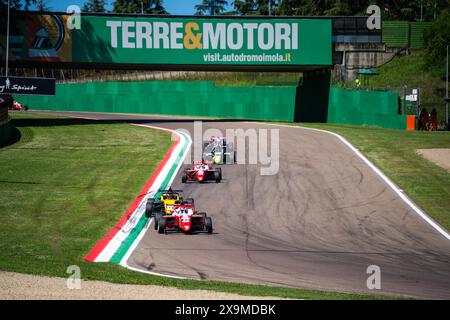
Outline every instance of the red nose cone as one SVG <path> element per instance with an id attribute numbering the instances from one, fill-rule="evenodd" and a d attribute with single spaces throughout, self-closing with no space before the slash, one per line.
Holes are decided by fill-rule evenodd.
<path id="1" fill-rule="evenodd" d="M 190 231 L 191 225 L 190 220 L 189 222 L 187 221 L 182 221 L 181 224 L 181 229 L 185 232 L 186 232 Z"/>
<path id="2" fill-rule="evenodd" d="M 201 182 L 204 181 L 205 175 L 204 176 L 204 171 L 200 170 L 198 171 L 197 171 L 196 175 L 197 181 Z"/>

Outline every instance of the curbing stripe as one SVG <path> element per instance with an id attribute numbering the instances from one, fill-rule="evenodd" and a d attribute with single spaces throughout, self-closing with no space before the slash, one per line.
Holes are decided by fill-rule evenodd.
<path id="1" fill-rule="evenodd" d="M 142 229 L 134 241 L 131 245 L 126 253 L 120 262 L 120 264 L 124 267 L 135 270 L 127 264 L 127 262 L 132 253 L 138 245 L 150 226 L 152 221 L 154 222 L 154 219 L 149 219 L 147 223 L 145 223 Z M 174 172 L 171 176 L 167 184 L 169 187 L 172 183 L 182 164 L 188 153 L 187 151 L 190 150 L 191 145 L 192 141 L 189 136 L 181 132 L 180 132 L 185 138 L 188 142 L 184 149 L 182 153 L 180 153 L 181 157 L 178 162 L 178 164 Z M 157 273 L 152 273 L 156 275 Z"/>
<path id="2" fill-rule="evenodd" d="M 120 263 L 129 250 L 144 228 L 146 224 L 149 219 L 145 217 L 143 210 L 142 211 L 139 221 L 133 229 L 128 236 L 121 244 L 121 245 L 111 258 L 110 262 L 116 263 Z M 178 165 L 186 152 L 188 144 L 184 144 L 181 150 L 177 155 L 168 173 L 165 177 L 163 181 L 157 189 L 166 189 L 170 186 L 170 182 L 172 181 L 175 176 L 177 172 Z"/>
<path id="3" fill-rule="evenodd" d="M 172 133 L 176 138 L 168 152 L 152 176 L 143 188 L 126 213 L 119 221 L 115 227 L 109 231 L 107 235 L 97 243 L 88 255 L 87 254 L 83 261 L 100 262 L 105 262 L 109 261 L 111 257 L 120 245 L 124 239 L 120 239 L 129 232 L 122 233 L 118 232 L 123 230 L 125 226 L 133 222 L 133 216 L 140 204 L 142 204 L 148 197 L 148 192 L 162 172 L 171 158 L 176 148 L 179 144 L 181 140 L 179 135 L 177 132 L 168 129 L 150 126 L 145 126 L 145 127 L 164 131 Z"/>

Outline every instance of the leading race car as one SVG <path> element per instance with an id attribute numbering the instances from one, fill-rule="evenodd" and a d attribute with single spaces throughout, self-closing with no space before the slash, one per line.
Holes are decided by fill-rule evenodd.
<path id="1" fill-rule="evenodd" d="M 224 137 L 218 137 L 214 136 L 208 141 L 204 142 L 203 149 L 203 161 L 215 164 L 235 164 L 235 153 L 233 143 L 228 143 Z"/>
<path id="2" fill-rule="evenodd" d="M 217 183 L 221 182 L 222 177 L 222 173 L 221 168 L 214 168 L 205 162 L 196 162 L 189 168 L 185 169 L 183 173 L 181 178 L 183 183 L 190 181 L 196 181 L 200 183 L 211 180 L 215 181 Z"/>
<path id="3" fill-rule="evenodd" d="M 169 232 L 182 232 L 186 233 L 203 232 L 210 234 L 213 232 L 212 220 L 210 216 L 209 218 L 206 213 L 202 212 L 200 213 L 196 212 L 190 204 L 175 204 L 172 214 L 168 215 L 161 216 L 155 224 L 155 229 L 161 234 Z"/>
<path id="4" fill-rule="evenodd" d="M 181 202 L 179 201 L 189 202 L 193 203 L 193 199 L 188 199 L 184 200 L 180 193 L 183 191 L 179 190 L 173 190 L 170 188 L 167 190 L 159 190 L 160 195 L 158 198 L 158 200 L 151 198 L 147 200 L 145 213 L 146 217 L 150 218 L 151 217 L 155 217 L 155 213 L 166 214 L 171 214 L 173 210 L 173 204 Z"/>
<path id="5" fill-rule="evenodd" d="M 170 216 L 174 214 L 175 208 L 177 208 L 180 206 L 188 207 L 192 209 L 195 213 L 194 200 L 195 199 L 190 198 L 189 199 L 183 200 L 179 200 L 175 201 L 173 205 L 170 206 L 169 210 L 165 211 L 156 211 L 153 216 L 155 221 L 154 227 L 156 231 L 158 228 L 158 224 L 160 219 L 165 216 Z"/>

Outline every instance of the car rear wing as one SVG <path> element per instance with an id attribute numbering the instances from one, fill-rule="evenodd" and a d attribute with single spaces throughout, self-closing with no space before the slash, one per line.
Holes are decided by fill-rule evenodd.
<path id="1" fill-rule="evenodd" d="M 167 194 L 180 193 L 184 191 L 182 190 L 175 190 L 171 188 L 167 189 L 160 189 L 159 188 L 158 193 L 169 193 Z"/>

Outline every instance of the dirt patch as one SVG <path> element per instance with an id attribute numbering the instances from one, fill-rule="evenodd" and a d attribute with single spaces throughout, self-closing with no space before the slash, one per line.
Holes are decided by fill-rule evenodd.
<path id="1" fill-rule="evenodd" d="M 99 281 L 88 281 L 82 280 L 81 285 L 81 289 L 68 289 L 66 284 L 68 279 L 62 278 L 48 277 L 6 272 L 0 272 L 0 300 L 25 300 L 29 299 L 38 300 L 95 300 L 99 299 L 104 300 L 126 300 L 130 299 L 149 300 L 164 300 L 168 299 L 185 300 L 235 300 L 268 299 L 266 300 L 279 299 L 272 297 L 256 297 L 244 296 L 236 294 L 216 292 L 204 290 L 183 290 L 171 287 L 154 286 L 146 285 L 135 285 L 115 284 Z"/>
<path id="2" fill-rule="evenodd" d="M 417 152 L 422 156 L 428 160 L 433 162 L 434 163 L 450 172 L 450 148 L 444 149 L 445 148 L 441 148 L 439 149 L 418 149 Z"/>

